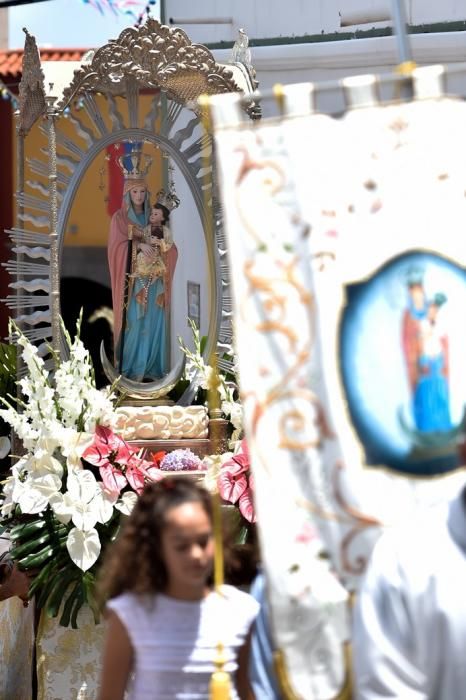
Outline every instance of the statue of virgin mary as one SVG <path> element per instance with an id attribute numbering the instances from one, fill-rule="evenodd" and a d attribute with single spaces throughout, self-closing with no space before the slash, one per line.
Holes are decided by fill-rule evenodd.
<path id="1" fill-rule="evenodd" d="M 178 252 L 167 225 L 170 211 L 169 205 L 176 206 L 180 203 L 176 197 L 169 198 L 163 191 L 159 193 L 163 201 L 155 201 L 151 208 L 149 188 L 145 179 L 152 159 L 140 151 L 135 151 L 119 160 L 125 177 L 122 206 L 112 217 L 108 246 L 108 258 L 111 280 L 114 316 L 114 344 L 115 360 L 119 374 L 136 382 L 153 381 L 166 375 L 168 371 L 168 329 L 172 283 Z M 132 167 L 124 167 L 129 158 Z"/>

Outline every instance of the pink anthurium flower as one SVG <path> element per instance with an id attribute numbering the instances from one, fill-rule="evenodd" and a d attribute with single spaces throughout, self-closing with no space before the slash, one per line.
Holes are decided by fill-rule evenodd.
<path id="1" fill-rule="evenodd" d="M 99 472 L 101 476 L 105 489 L 112 493 L 119 493 L 127 484 L 127 479 L 120 469 L 116 468 L 110 464 L 99 467 Z"/>
<path id="2" fill-rule="evenodd" d="M 251 488 L 248 486 L 239 499 L 239 508 L 241 513 L 245 519 L 252 523 L 256 522 L 257 519 L 256 516 Z"/>
<path id="3" fill-rule="evenodd" d="M 96 426 L 95 435 L 93 444 L 84 451 L 82 458 L 97 467 L 105 467 L 110 465 L 114 467 L 117 465 L 125 465 L 134 453 L 126 442 L 111 430 L 103 426 Z"/>
<path id="4" fill-rule="evenodd" d="M 241 442 L 240 448 L 238 452 L 232 456 L 232 460 L 242 467 L 244 471 L 249 470 L 250 466 L 250 456 L 246 440 L 243 439 Z"/>
<path id="5" fill-rule="evenodd" d="M 253 499 L 254 479 L 250 471 L 250 456 L 246 440 L 242 440 L 239 451 L 223 464 L 217 480 L 217 484 L 220 496 L 226 501 L 237 504 L 242 515 L 248 522 L 256 522 L 256 516 Z"/>
<path id="6" fill-rule="evenodd" d="M 144 475 L 138 467 L 134 466 L 131 466 L 126 469 L 126 477 L 128 482 L 131 487 L 137 494 L 141 493 L 143 489 L 145 484 L 145 480 Z"/>
<path id="7" fill-rule="evenodd" d="M 125 468 L 125 476 L 129 484 L 134 491 L 139 494 L 142 492 L 145 484 L 145 470 L 141 466 L 142 460 L 134 454 L 128 461 Z"/>
<path id="8" fill-rule="evenodd" d="M 219 493 L 223 500 L 228 501 L 234 504 L 239 500 L 248 487 L 247 479 L 246 475 L 242 473 L 242 470 L 234 472 L 234 468 L 223 465 L 223 467 L 218 478 L 217 482 Z"/>
<path id="9" fill-rule="evenodd" d="M 82 458 L 98 468 L 105 488 L 112 493 L 119 493 L 129 482 L 132 487 L 131 479 L 134 483 L 140 484 L 131 470 L 129 478 L 126 472 L 126 467 L 134 457 L 135 453 L 123 439 L 117 435 L 109 428 L 102 426 L 97 426 L 95 432 L 94 441 L 83 453 Z"/>
<path id="10" fill-rule="evenodd" d="M 140 467 L 144 474 L 148 480 L 153 482 L 158 481 L 164 478 L 164 474 L 156 464 L 145 461 L 142 461 Z"/>
<path id="11" fill-rule="evenodd" d="M 250 460 L 248 448 L 245 440 L 243 440 L 239 451 L 223 464 L 217 482 L 218 490 L 223 499 L 234 504 L 238 502 L 249 489 L 248 480 L 248 475 L 250 464 Z"/>

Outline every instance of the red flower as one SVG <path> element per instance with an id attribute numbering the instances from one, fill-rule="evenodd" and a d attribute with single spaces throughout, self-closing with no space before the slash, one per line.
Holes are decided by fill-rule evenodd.
<path id="1" fill-rule="evenodd" d="M 166 455 L 166 451 L 158 451 L 160 452 L 152 453 L 151 455 L 151 459 L 153 463 L 157 466 L 159 466 L 161 462 Z"/>

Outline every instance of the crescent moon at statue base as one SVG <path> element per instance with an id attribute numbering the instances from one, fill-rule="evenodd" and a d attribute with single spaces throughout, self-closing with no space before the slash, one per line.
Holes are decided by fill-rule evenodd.
<path id="1" fill-rule="evenodd" d="M 119 391 L 131 397 L 141 399 L 155 399 L 164 397 L 172 390 L 179 381 L 183 374 L 185 366 L 186 358 L 183 353 L 177 363 L 164 377 L 153 381 L 145 382 L 137 382 L 119 374 L 107 357 L 105 350 L 103 340 L 100 347 L 100 356 L 104 372 L 108 380 L 112 383 L 116 383 Z"/>

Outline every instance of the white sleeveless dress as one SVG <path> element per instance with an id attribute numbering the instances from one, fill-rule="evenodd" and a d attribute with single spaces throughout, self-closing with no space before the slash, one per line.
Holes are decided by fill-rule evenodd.
<path id="1" fill-rule="evenodd" d="M 224 585 L 222 589 L 222 595 L 213 592 L 200 601 L 183 601 L 160 594 L 152 596 L 138 596 L 132 593 L 125 593 L 109 601 L 106 606 L 115 612 L 127 630 L 134 652 L 134 671 L 127 700 L 208 700 L 208 689 L 212 673 L 215 669 L 214 662 L 218 642 L 223 642 L 226 661 L 225 670 L 231 674 L 232 680 L 238 667 L 237 655 L 259 610 L 259 603 L 249 595 L 231 586 Z M 231 700 L 238 700 L 237 689 L 233 688 Z"/>

